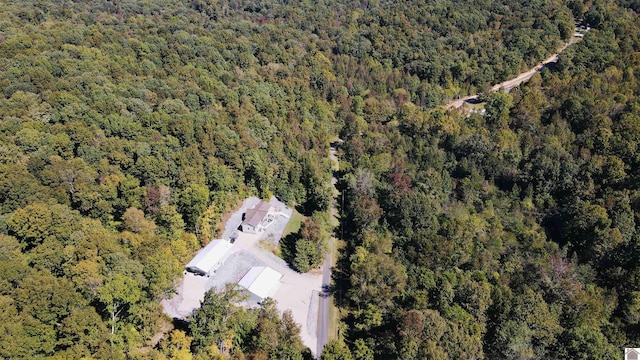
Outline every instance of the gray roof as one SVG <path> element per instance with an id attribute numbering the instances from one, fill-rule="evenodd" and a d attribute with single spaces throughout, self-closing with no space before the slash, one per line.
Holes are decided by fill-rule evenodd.
<path id="1" fill-rule="evenodd" d="M 261 200 L 255 207 L 246 211 L 244 223 L 256 227 L 262 222 L 272 208 L 270 204 Z"/>

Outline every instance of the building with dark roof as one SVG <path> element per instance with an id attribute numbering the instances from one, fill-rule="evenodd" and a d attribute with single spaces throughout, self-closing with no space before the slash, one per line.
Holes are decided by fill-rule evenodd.
<path id="1" fill-rule="evenodd" d="M 273 206 L 267 202 L 261 201 L 256 206 L 246 211 L 241 227 L 242 231 L 248 233 L 260 233 L 263 231 L 274 221 L 275 215 Z"/>

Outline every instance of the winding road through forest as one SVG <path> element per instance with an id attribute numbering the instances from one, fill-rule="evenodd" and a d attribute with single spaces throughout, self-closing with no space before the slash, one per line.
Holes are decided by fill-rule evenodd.
<path id="1" fill-rule="evenodd" d="M 543 69 L 547 64 L 558 62 L 558 56 L 566 49 L 580 40 L 582 36 L 580 32 L 575 32 L 569 42 L 565 43 L 558 51 L 527 71 L 521 73 L 514 78 L 505 81 L 493 86 L 489 92 L 495 92 L 504 89 L 507 93 L 513 88 L 528 80 L 535 74 Z M 464 103 L 478 98 L 479 94 L 471 95 L 452 101 L 445 105 L 445 109 L 460 108 Z"/>

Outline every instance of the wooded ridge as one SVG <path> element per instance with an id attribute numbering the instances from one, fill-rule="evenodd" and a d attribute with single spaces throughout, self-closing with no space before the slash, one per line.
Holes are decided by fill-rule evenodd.
<path id="1" fill-rule="evenodd" d="M 317 219 L 327 218 L 332 198 L 330 144 L 340 137 L 338 183 L 341 194 L 340 256 L 330 291 L 340 313 L 339 337 L 329 341 L 322 359 L 616 358 L 639 338 L 640 304 L 638 226 L 640 205 L 638 72 L 640 44 L 637 1 L 534 0 L 346 1 L 147 0 L 91 1 L 11 0 L 0 3 L 0 320 L 0 358 L 49 359 L 84 358 L 107 359 L 309 359 L 291 317 L 266 300 L 258 310 L 235 306 L 242 293 L 210 293 L 188 324 L 173 323 L 162 314 L 160 300 L 170 295 L 186 262 L 219 231 L 221 217 L 246 196 L 276 197 L 310 218 L 289 246 L 321 244 Z M 573 35 L 575 17 L 593 29 L 561 55 L 558 62 L 533 76 L 525 86 L 486 95 L 485 114 L 461 115 L 444 111 L 440 106 L 462 96 L 483 92 L 544 60 Z M 302 272 L 322 261 L 311 257 L 297 265 Z"/>

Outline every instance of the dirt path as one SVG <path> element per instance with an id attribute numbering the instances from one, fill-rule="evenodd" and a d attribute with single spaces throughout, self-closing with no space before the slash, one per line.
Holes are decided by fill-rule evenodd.
<path id="1" fill-rule="evenodd" d="M 543 69 L 548 64 L 557 62 L 559 54 L 563 52 L 565 49 L 579 41 L 580 37 L 575 32 L 569 42 L 565 43 L 556 53 L 550 56 L 529 70 L 520 74 L 514 78 L 505 81 L 493 86 L 489 92 L 495 92 L 504 89 L 508 92 L 513 88 L 528 80 L 535 74 Z M 464 103 L 478 98 L 479 94 L 471 95 L 453 101 L 445 105 L 445 109 L 460 108 Z"/>

